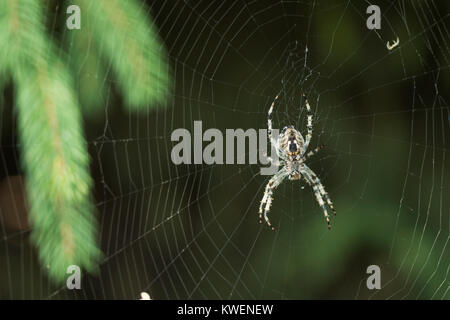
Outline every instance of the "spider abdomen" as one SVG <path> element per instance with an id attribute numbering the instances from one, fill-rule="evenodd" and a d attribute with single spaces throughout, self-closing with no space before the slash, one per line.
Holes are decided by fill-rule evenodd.
<path id="1" fill-rule="evenodd" d="M 287 155 L 295 157 L 295 156 L 299 154 L 303 147 L 304 141 L 304 140 L 302 136 L 293 126 L 288 126 L 290 127 L 286 127 L 282 130 L 282 134 L 280 136 L 280 147 L 285 151 Z"/>

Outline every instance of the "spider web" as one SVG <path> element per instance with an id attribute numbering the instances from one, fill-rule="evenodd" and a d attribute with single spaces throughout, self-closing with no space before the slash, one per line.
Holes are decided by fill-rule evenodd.
<path id="1" fill-rule="evenodd" d="M 448 299 L 450 295 L 450 250 L 448 246 L 450 227 L 450 157 L 449 153 L 450 113 L 446 88 L 449 84 L 449 5 L 434 1 L 378 1 L 382 16 L 381 30 L 367 30 L 366 23 L 368 2 L 335 1 L 241 1 L 161 1 L 149 4 L 148 15 L 154 18 L 168 51 L 174 82 L 174 92 L 169 108 L 141 116 L 130 114 L 115 105 L 114 77 L 108 73 L 103 82 L 110 84 L 103 118 L 86 124 L 96 189 L 95 194 L 101 229 L 102 249 L 105 255 L 98 276 L 83 276 L 82 290 L 73 291 L 49 284 L 27 242 L 27 231 L 6 235 L 0 241 L 2 259 L 7 267 L 0 279 L 4 298 L 138 299 L 141 291 L 147 291 L 153 299 L 291 299 L 314 298 L 399 299 Z M 170 160 L 172 130 L 185 127 L 193 134 L 193 121 L 202 120 L 203 129 L 267 128 L 267 110 L 276 94 L 282 93 L 274 111 L 274 129 L 292 124 L 302 132 L 306 132 L 306 113 L 301 95 L 304 91 L 307 95 L 314 113 L 314 131 L 310 149 L 325 143 L 325 148 L 308 162 L 326 188 L 337 209 L 330 232 L 309 186 L 299 181 L 285 181 L 276 189 L 269 217 L 277 229 L 275 233 L 258 223 L 258 207 L 269 177 L 260 175 L 260 165 L 174 165 Z M 377 264 L 381 270 L 381 290 L 368 290 L 366 268 Z M 17 157 L 6 152 L 7 148 L 16 149 L 15 141 L 2 145 L 2 162 L 18 162 Z M 393 50 L 386 49 L 386 42 L 395 40 L 398 35 L 401 43 Z"/>

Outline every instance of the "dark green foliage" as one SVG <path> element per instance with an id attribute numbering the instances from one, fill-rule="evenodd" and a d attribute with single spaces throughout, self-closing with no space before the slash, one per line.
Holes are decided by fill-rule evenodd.
<path id="1" fill-rule="evenodd" d="M 100 62 L 104 56 L 111 64 L 128 107 L 134 110 L 145 110 L 156 104 L 162 104 L 167 93 L 169 80 L 168 69 L 161 46 L 154 30 L 138 1 L 127 1 L 127 6 L 123 6 L 119 1 L 79 1 L 84 23 L 81 30 L 68 31 L 71 47 L 69 58 L 52 41 L 45 31 L 45 9 L 42 1 L 30 0 L 5 0 L 0 2 L 0 43 L 7 44 L 0 52 L 0 74 L 3 82 L 6 77 L 11 77 L 15 88 L 17 114 L 23 166 L 25 171 L 32 229 L 32 238 L 38 249 L 42 265 L 46 267 L 52 280 L 63 281 L 68 266 L 74 264 L 92 272 L 96 269 L 101 255 L 97 242 L 97 227 L 91 195 L 92 181 L 89 171 L 89 158 L 85 139 L 83 135 L 81 113 L 104 108 L 102 77 L 104 70 Z M 101 75 L 94 82 L 93 92 L 80 99 L 88 105 L 81 106 L 78 101 L 74 83 L 81 83 L 71 75 L 79 76 L 87 68 L 97 68 L 91 74 Z M 69 71 L 68 65 L 74 68 Z"/>

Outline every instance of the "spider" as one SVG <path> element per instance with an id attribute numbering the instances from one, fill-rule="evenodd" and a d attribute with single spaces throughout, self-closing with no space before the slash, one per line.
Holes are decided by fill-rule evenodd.
<path id="1" fill-rule="evenodd" d="M 275 148 L 279 161 L 268 157 L 269 161 L 277 166 L 283 166 L 280 170 L 272 176 L 265 188 L 265 192 L 260 204 L 259 213 L 260 223 L 262 223 L 263 214 L 267 224 L 273 231 L 275 229 L 270 222 L 268 215 L 273 199 L 273 190 L 287 177 L 291 180 L 299 180 L 302 178 L 312 187 L 317 201 L 322 209 L 329 229 L 331 230 L 330 221 L 325 202 L 326 202 L 336 216 L 336 213 L 333 204 L 318 177 L 306 164 L 306 160 L 321 150 L 323 146 L 323 144 L 310 152 L 306 153 L 312 137 L 313 125 L 313 117 L 310 106 L 305 94 L 301 94 L 305 100 L 307 112 L 307 132 L 305 140 L 301 133 L 292 125 L 284 127 L 277 140 L 272 135 L 272 114 L 274 106 L 279 98 L 277 94 L 268 111 L 268 135 L 271 145 Z"/>

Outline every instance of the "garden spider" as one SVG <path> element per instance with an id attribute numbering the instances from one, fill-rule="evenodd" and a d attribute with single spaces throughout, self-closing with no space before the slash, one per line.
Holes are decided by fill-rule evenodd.
<path id="1" fill-rule="evenodd" d="M 273 147 L 275 148 L 278 159 L 275 160 L 269 157 L 269 161 L 274 164 L 282 167 L 277 173 L 272 176 L 265 188 L 265 191 L 259 209 L 259 215 L 261 224 L 264 211 L 264 218 L 268 226 L 273 230 L 276 230 L 271 224 L 268 217 L 268 213 L 273 200 L 273 190 L 287 177 L 291 180 L 298 180 L 302 178 L 312 187 L 317 201 L 323 210 L 324 215 L 328 225 L 328 229 L 331 229 L 329 217 L 325 203 L 326 202 L 336 216 L 336 213 L 333 204 L 318 177 L 305 163 L 307 159 L 318 152 L 324 146 L 320 146 L 310 152 L 306 152 L 311 141 L 313 128 L 312 125 L 313 117 L 309 103 L 305 95 L 301 94 L 305 100 L 307 112 L 307 132 L 306 139 L 303 138 L 302 134 L 291 125 L 283 128 L 280 135 L 277 140 L 272 136 L 272 116 L 273 108 L 278 98 L 277 94 L 268 111 L 268 136 Z"/>

